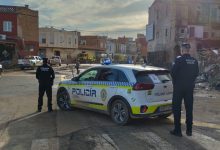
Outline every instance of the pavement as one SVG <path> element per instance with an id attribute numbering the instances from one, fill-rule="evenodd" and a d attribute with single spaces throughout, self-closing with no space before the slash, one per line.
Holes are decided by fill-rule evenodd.
<path id="1" fill-rule="evenodd" d="M 113 123 L 109 116 L 95 112 L 79 109 L 75 109 L 72 111 L 62 111 L 57 108 L 56 101 L 56 92 L 59 81 L 71 77 L 71 71 L 62 68 L 54 68 L 56 71 L 56 77 L 53 88 L 53 106 L 55 111 L 51 113 L 47 113 L 46 100 L 45 96 L 43 110 L 41 113 L 36 113 L 37 107 L 38 87 L 38 83 L 35 78 L 35 70 L 15 71 L 4 73 L 0 80 L 0 150 L 67 150 L 71 149 L 76 150 L 132 150 L 158 150 L 162 149 L 173 150 L 177 149 L 182 150 L 204 150 L 202 149 L 218 150 L 220 146 L 220 93 L 217 91 L 195 90 L 194 115 L 193 137 L 189 137 L 185 135 L 185 127 L 184 123 L 185 119 L 185 110 L 182 111 L 182 120 L 183 138 L 174 137 L 168 133 L 173 127 L 173 120 L 172 116 L 167 119 L 161 119 L 155 118 L 134 120 L 125 126 L 119 126 Z"/>

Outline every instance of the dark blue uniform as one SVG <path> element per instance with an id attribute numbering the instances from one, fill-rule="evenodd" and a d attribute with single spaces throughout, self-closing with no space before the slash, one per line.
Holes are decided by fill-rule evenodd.
<path id="1" fill-rule="evenodd" d="M 47 64 L 43 64 L 43 65 L 37 68 L 36 75 L 37 80 L 38 78 L 39 84 L 39 90 L 38 107 L 38 111 L 41 111 L 43 103 L 43 97 L 46 90 L 46 92 L 48 100 L 48 111 L 52 111 L 52 89 L 53 81 L 55 77 L 54 71 L 53 71 L 52 67 L 48 66 Z"/>
<path id="2" fill-rule="evenodd" d="M 181 125 L 180 121 L 181 117 L 181 109 L 182 99 L 184 99 L 184 101 L 186 112 L 186 118 L 187 132 L 190 133 L 192 132 L 193 109 L 193 92 L 195 85 L 195 80 L 198 75 L 199 72 L 198 63 L 196 59 L 192 57 L 188 54 L 184 54 L 184 55 L 177 57 L 174 63 L 171 71 L 171 75 L 173 80 L 173 86 L 174 90 L 173 93 L 173 107 L 174 121 L 175 127 L 174 132 L 179 133 L 181 133 Z"/>

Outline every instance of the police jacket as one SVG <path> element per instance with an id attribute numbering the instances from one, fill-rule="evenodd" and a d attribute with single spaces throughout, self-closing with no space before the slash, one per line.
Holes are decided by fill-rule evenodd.
<path id="1" fill-rule="evenodd" d="M 174 88 L 194 88 L 195 84 L 195 80 L 198 75 L 199 71 L 198 65 L 198 61 L 194 58 L 192 57 L 188 54 L 183 54 L 185 55 L 179 56 L 176 58 L 174 63 L 172 67 L 171 74 L 173 81 Z"/>
<path id="2" fill-rule="evenodd" d="M 53 85 L 53 81 L 55 77 L 54 70 L 53 71 L 52 67 L 48 66 L 47 64 L 43 64 L 43 65 L 38 67 L 36 73 L 36 77 L 38 80 L 40 85 L 52 86 Z"/>

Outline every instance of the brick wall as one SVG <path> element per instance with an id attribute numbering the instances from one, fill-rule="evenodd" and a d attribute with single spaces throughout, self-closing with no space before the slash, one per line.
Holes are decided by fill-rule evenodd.
<path id="1" fill-rule="evenodd" d="M 16 14 L 10 13 L 2 13 L 1 11 L 0 16 L 0 34 L 3 34 L 9 36 L 17 36 L 17 23 Z M 3 29 L 3 22 L 6 21 L 11 21 L 12 23 L 12 32 L 4 32 Z"/>
<path id="2" fill-rule="evenodd" d="M 38 20 L 38 11 L 33 11 L 23 7 L 21 8 L 17 8 L 17 11 L 15 11 L 19 14 L 17 16 L 18 28 L 18 36 L 22 37 L 26 41 L 39 41 L 39 37 Z"/>

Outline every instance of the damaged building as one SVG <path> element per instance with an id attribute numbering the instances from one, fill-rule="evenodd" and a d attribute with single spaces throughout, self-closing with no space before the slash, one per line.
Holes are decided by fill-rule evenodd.
<path id="1" fill-rule="evenodd" d="M 220 0 L 159 0 L 155 0 L 149 9 L 149 19 L 148 24 L 146 29 L 148 42 L 148 58 L 151 63 L 158 66 L 170 67 L 172 62 L 178 53 L 180 48 L 179 45 L 184 42 L 190 43 L 192 49 L 190 54 L 198 59 L 201 51 L 220 50 Z"/>

